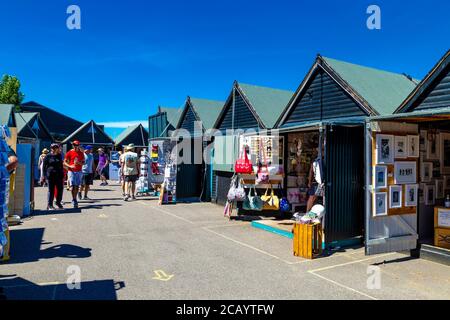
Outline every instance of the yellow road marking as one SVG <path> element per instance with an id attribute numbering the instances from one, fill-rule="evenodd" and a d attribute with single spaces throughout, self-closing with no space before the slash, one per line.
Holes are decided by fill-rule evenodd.
<path id="1" fill-rule="evenodd" d="M 161 270 L 155 270 L 154 273 L 155 273 L 155 277 L 152 278 L 152 279 L 160 281 L 165 281 L 163 282 L 169 281 L 175 276 L 173 275 L 168 275 L 165 271 Z"/>

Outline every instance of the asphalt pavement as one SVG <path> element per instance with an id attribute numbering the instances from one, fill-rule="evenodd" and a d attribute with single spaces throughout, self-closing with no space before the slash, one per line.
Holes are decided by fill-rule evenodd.
<path id="1" fill-rule="evenodd" d="M 12 245 L 10 262 L 0 265 L 0 287 L 4 288 L 7 299 L 100 299 L 104 300 L 123 299 L 277 299 L 286 300 L 309 299 L 450 299 L 450 268 L 427 260 L 411 258 L 399 253 L 365 256 L 363 248 L 345 249 L 315 260 L 307 260 L 292 256 L 292 240 L 253 227 L 246 221 L 224 219 L 222 207 L 208 203 L 179 204 L 159 207 L 155 198 L 143 197 L 131 202 L 123 202 L 118 185 L 100 187 L 97 183 L 91 195 L 92 201 L 82 201 L 79 208 L 49 213 L 44 211 L 46 188 L 35 188 L 36 212 L 19 226 L 11 227 Z M 69 204 L 69 195 L 66 191 L 64 199 Z"/>

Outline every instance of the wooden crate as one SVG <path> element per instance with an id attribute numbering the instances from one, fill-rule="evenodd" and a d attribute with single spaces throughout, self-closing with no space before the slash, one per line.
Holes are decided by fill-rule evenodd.
<path id="1" fill-rule="evenodd" d="M 293 243 L 294 256 L 297 256 L 309 259 L 312 259 L 322 254 L 322 239 L 323 233 L 321 224 L 316 224 L 312 225 L 308 224 L 294 224 L 293 231 L 294 234 Z"/>
<path id="2" fill-rule="evenodd" d="M 435 237 L 434 244 L 435 246 L 447 249 L 450 249 L 450 229 L 446 228 L 435 228 Z"/>

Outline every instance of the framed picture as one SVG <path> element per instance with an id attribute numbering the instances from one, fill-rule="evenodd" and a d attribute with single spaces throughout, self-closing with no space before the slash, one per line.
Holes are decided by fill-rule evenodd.
<path id="1" fill-rule="evenodd" d="M 425 185 L 424 193 L 425 199 L 425 205 L 432 206 L 436 205 L 435 204 L 435 198 L 436 190 L 435 185 Z"/>
<path id="2" fill-rule="evenodd" d="M 443 177 L 444 183 L 444 189 L 446 190 L 450 189 L 450 175 L 447 175 Z"/>
<path id="3" fill-rule="evenodd" d="M 420 133 L 420 151 L 425 153 L 427 149 L 427 131 L 425 130 L 421 130 Z"/>
<path id="4" fill-rule="evenodd" d="M 375 189 L 386 188 L 387 188 L 387 167 L 385 166 L 380 165 L 376 165 L 374 169 L 374 180 L 373 184 Z"/>
<path id="5" fill-rule="evenodd" d="M 377 164 L 390 164 L 394 163 L 394 136 L 392 135 L 386 135 L 380 134 L 376 136 L 376 160 Z"/>
<path id="6" fill-rule="evenodd" d="M 374 200 L 373 207 L 373 214 L 375 217 L 382 216 L 386 216 L 387 214 L 387 193 L 385 192 L 376 192 L 375 194 L 374 192 L 373 202 Z"/>
<path id="7" fill-rule="evenodd" d="M 422 162 L 421 171 L 421 178 L 422 182 L 430 182 L 432 178 L 433 172 L 433 163 L 431 162 Z"/>
<path id="8" fill-rule="evenodd" d="M 440 138 L 440 152 L 441 172 L 443 174 L 450 174 L 450 133 L 441 133 Z"/>
<path id="9" fill-rule="evenodd" d="M 436 194 L 435 198 L 438 199 L 443 199 L 445 197 L 444 180 L 442 179 L 438 179 L 436 180 L 435 181 Z"/>
<path id="10" fill-rule="evenodd" d="M 420 154 L 420 137 L 417 135 L 408 135 L 407 138 L 408 157 L 414 158 L 418 158 Z"/>
<path id="11" fill-rule="evenodd" d="M 425 193 L 425 187 L 426 185 L 422 183 L 420 185 L 419 183 L 418 198 L 420 204 L 424 204 L 425 202 L 425 196 L 424 191 Z"/>
<path id="12" fill-rule="evenodd" d="M 395 158 L 407 158 L 408 154 L 407 136 L 395 136 L 394 140 L 394 144 L 395 150 L 394 149 L 395 154 Z"/>
<path id="13" fill-rule="evenodd" d="M 417 162 L 415 161 L 404 161 L 402 162 L 395 162 L 394 167 L 394 178 L 395 184 L 413 184 L 417 183 Z"/>
<path id="14" fill-rule="evenodd" d="M 405 188 L 405 206 L 408 207 L 417 207 L 418 201 L 418 188 L 419 190 L 418 184 L 414 184 L 410 185 L 406 185 Z"/>
<path id="15" fill-rule="evenodd" d="M 440 146 L 439 139 L 439 134 L 432 134 L 428 133 L 426 141 L 427 141 L 427 159 L 430 160 L 439 160 L 440 158 L 440 154 L 439 150 Z"/>
<path id="16" fill-rule="evenodd" d="M 396 208 L 401 208 L 402 206 L 402 186 L 394 185 L 390 187 L 389 206 L 389 208 L 393 209 Z"/>

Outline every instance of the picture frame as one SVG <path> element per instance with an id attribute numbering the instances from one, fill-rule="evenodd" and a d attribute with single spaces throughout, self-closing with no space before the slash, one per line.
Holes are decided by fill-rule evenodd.
<path id="1" fill-rule="evenodd" d="M 403 197 L 402 190 L 403 189 L 401 185 L 391 185 L 389 189 L 389 208 L 392 209 L 397 209 L 402 207 L 402 201 Z"/>
<path id="2" fill-rule="evenodd" d="M 427 149 L 426 158 L 429 160 L 439 160 L 440 158 L 440 139 L 439 134 L 430 134 L 428 131 L 426 139 L 427 143 Z"/>
<path id="3" fill-rule="evenodd" d="M 405 207 L 417 207 L 419 200 L 419 185 L 417 184 L 412 184 L 410 185 L 406 185 L 405 188 Z"/>
<path id="4" fill-rule="evenodd" d="M 407 158 L 408 154 L 409 147 L 408 146 L 408 141 L 407 136 L 395 136 L 394 141 L 394 151 L 396 160 L 398 158 L 403 159 Z"/>
<path id="5" fill-rule="evenodd" d="M 421 181 L 426 183 L 431 182 L 433 174 L 433 163 L 431 162 L 422 162 L 421 169 Z"/>
<path id="6" fill-rule="evenodd" d="M 438 199 L 443 199 L 445 196 L 444 179 L 436 179 L 435 182 L 436 194 L 435 198 Z"/>
<path id="7" fill-rule="evenodd" d="M 394 162 L 394 136 L 392 135 L 391 135 L 380 134 L 376 135 L 376 163 L 379 164 L 393 164 Z"/>
<path id="8" fill-rule="evenodd" d="M 387 196 L 387 192 L 375 192 L 373 195 L 373 216 L 375 217 L 386 216 L 388 215 Z"/>
<path id="9" fill-rule="evenodd" d="M 425 205 L 430 206 L 434 206 L 436 198 L 435 200 L 436 189 L 435 185 L 425 185 L 424 193 L 425 201 Z"/>
<path id="10" fill-rule="evenodd" d="M 441 174 L 449 174 L 450 176 L 450 133 L 441 133 L 440 136 L 440 154 L 441 170 Z"/>
<path id="11" fill-rule="evenodd" d="M 388 170 L 387 166 L 381 165 L 375 165 L 374 170 L 373 185 L 375 189 L 387 188 L 387 183 L 388 175 L 387 177 Z"/>
<path id="12" fill-rule="evenodd" d="M 410 158 L 419 158 L 420 154 L 420 136 L 418 135 L 408 135 L 407 138 L 407 144 L 408 152 L 407 157 Z"/>
<path id="13" fill-rule="evenodd" d="M 417 162 L 415 161 L 399 161 L 394 163 L 394 182 L 396 185 L 403 184 L 413 184 L 417 183 Z"/>

